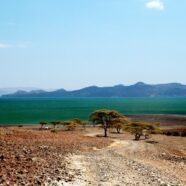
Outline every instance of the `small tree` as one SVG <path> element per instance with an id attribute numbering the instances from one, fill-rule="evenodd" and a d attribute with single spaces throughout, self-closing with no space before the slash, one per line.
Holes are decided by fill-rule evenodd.
<path id="1" fill-rule="evenodd" d="M 110 110 L 98 110 L 94 112 L 90 115 L 90 120 L 95 124 L 101 124 L 103 126 L 104 132 L 104 137 L 107 137 L 108 136 L 107 133 L 108 128 L 112 126 L 112 121 L 113 123 L 114 119 L 121 118 L 124 116 L 116 111 Z"/>
<path id="2" fill-rule="evenodd" d="M 49 122 L 54 126 L 55 129 L 57 127 L 55 126 L 62 123 L 59 121 L 53 121 Z"/>
<path id="3" fill-rule="evenodd" d="M 120 133 L 123 128 L 124 130 L 125 125 L 129 123 L 129 122 L 128 118 L 127 118 L 123 116 L 123 117 L 116 118 L 111 121 L 111 127 L 116 129 L 117 133 Z"/>
<path id="4" fill-rule="evenodd" d="M 134 121 L 130 123 L 125 126 L 125 130 L 130 132 L 135 135 L 135 140 L 139 140 L 142 135 L 146 137 L 145 138 L 146 140 L 149 136 L 149 134 L 156 133 L 157 130 L 158 132 L 158 128 L 155 127 L 157 126 L 141 121 Z"/>
<path id="5" fill-rule="evenodd" d="M 41 126 L 40 130 L 41 128 L 42 130 L 44 126 L 48 124 L 46 123 L 48 122 L 42 121 L 39 123 Z"/>
<path id="6" fill-rule="evenodd" d="M 67 127 L 65 128 L 69 131 L 71 131 L 75 130 L 76 126 L 77 128 L 77 123 L 71 120 L 69 121 L 65 121 L 64 120 L 63 125 Z"/>
<path id="7" fill-rule="evenodd" d="M 80 125 L 82 122 L 80 119 L 76 118 L 75 118 L 70 121 L 72 121 Z"/>
<path id="8" fill-rule="evenodd" d="M 77 124 L 78 127 L 78 125 L 83 127 L 85 130 L 86 124 L 86 122 L 81 120 L 77 118 L 74 119 L 70 121 L 72 121 Z"/>

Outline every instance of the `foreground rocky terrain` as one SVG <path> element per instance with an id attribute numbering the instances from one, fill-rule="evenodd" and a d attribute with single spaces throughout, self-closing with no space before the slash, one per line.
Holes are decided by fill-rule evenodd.
<path id="1" fill-rule="evenodd" d="M 94 153 L 87 153 L 83 155 L 75 156 L 74 165 L 80 164 L 80 170 L 84 170 L 82 172 L 84 176 L 83 178 L 79 177 L 78 179 L 82 179 L 81 185 L 97 185 L 102 186 L 106 185 L 110 186 L 113 185 L 117 186 L 122 185 L 137 186 L 142 186 L 146 185 L 153 186 L 167 186 L 186 185 L 186 182 L 179 179 L 174 175 L 168 173 L 168 171 L 164 172 L 158 169 L 151 164 L 145 163 L 135 159 L 134 160 L 122 154 L 118 148 L 121 148 L 126 145 L 118 142 L 117 147 L 112 147 L 107 149 L 95 151 Z"/>
<path id="2" fill-rule="evenodd" d="M 106 148 L 98 149 L 94 148 L 94 151 L 82 153 L 72 156 L 71 159 L 72 164 L 82 173 L 75 179 L 79 182 L 75 182 L 67 185 L 83 185 L 116 186 L 121 186 L 125 185 L 134 186 L 182 186 L 186 185 L 186 138 L 180 138 L 161 136 L 162 135 L 153 136 L 150 140 L 146 141 L 138 141 L 128 140 L 132 137 L 128 134 L 114 135 L 110 134 L 111 139 L 112 137 L 113 143 Z M 96 135 L 96 132 L 90 131 L 92 133 L 86 134 L 91 136 Z"/>
<path id="3" fill-rule="evenodd" d="M 97 138 L 93 141 L 91 137 L 86 137 L 79 134 L 79 132 L 65 132 L 65 131 L 54 133 L 50 131 L 41 131 L 36 128 L 23 128 L 9 127 L 7 128 L 0 128 L 0 185 L 5 185 L 9 186 L 16 185 L 55 185 L 62 180 L 65 182 L 71 182 L 74 178 L 79 172 L 74 169 L 68 168 L 68 166 L 71 162 L 67 157 L 71 154 L 80 151 L 88 151 L 94 147 L 101 148 L 106 146 L 109 144 L 109 140 Z"/>
<path id="4" fill-rule="evenodd" d="M 37 128 L 29 127 L 10 127 L 8 128 L 0 128 L 0 185 L 64 185 L 85 186 L 89 185 L 98 186 L 121 186 L 125 185 L 134 186 L 143 186 L 147 185 L 158 186 L 182 186 L 186 185 L 186 138 L 176 137 L 171 137 L 160 135 L 154 135 L 148 140 L 133 141 L 133 136 L 127 133 L 117 134 L 110 131 L 109 138 L 95 137 L 101 134 L 103 130 L 96 128 L 89 128 L 85 130 L 72 132 L 60 131 L 56 133 L 50 131 L 41 131 Z"/>

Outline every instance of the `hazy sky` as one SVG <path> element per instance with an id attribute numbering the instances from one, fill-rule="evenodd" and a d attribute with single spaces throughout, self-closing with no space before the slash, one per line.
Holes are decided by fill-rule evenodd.
<path id="1" fill-rule="evenodd" d="M 58 88 L 75 89 L 91 85 L 108 86 L 118 84 L 132 84 L 138 81 L 143 81 L 147 83 L 157 83 L 178 82 L 186 84 L 186 0 L 13 0 L 0 0 L 0 87 L 14 87 L 19 86 L 46 88 Z"/>

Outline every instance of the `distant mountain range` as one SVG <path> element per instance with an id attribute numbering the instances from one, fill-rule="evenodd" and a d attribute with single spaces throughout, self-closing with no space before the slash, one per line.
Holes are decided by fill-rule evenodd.
<path id="1" fill-rule="evenodd" d="M 0 96 L 3 95 L 8 94 L 12 94 L 19 90 L 28 91 L 36 90 L 39 88 L 31 87 L 11 87 L 9 88 L 0 88 Z"/>
<path id="2" fill-rule="evenodd" d="M 186 85 L 178 84 L 180 83 L 159 84 L 156 85 L 146 84 L 142 82 L 138 82 L 138 83 L 128 86 L 122 85 L 118 85 L 111 87 L 102 87 L 92 86 L 72 91 L 68 91 L 64 89 L 61 89 L 53 91 L 36 90 L 28 91 L 20 90 L 12 94 L 3 95 L 2 97 L 154 97 L 167 96 L 171 97 L 182 96 L 186 96 Z"/>

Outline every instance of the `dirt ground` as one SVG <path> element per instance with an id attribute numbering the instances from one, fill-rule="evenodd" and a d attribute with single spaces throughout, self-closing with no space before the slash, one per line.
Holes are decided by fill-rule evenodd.
<path id="1" fill-rule="evenodd" d="M 125 132 L 117 135 L 114 130 L 110 130 L 108 138 L 101 137 L 103 133 L 102 128 L 90 127 L 84 130 L 72 132 L 62 131 L 55 133 L 48 131 L 41 131 L 33 127 L 10 127 L 8 128 L 0 128 L 0 185 L 64 185 L 85 186 L 89 185 L 98 186 L 123 186 L 127 185 L 132 186 L 174 186 L 178 185 L 182 186 L 186 186 L 186 138 L 182 137 L 176 137 L 160 135 L 152 135 L 149 140 L 134 141 L 132 135 Z"/>
<path id="2" fill-rule="evenodd" d="M 86 182 L 81 184 L 86 186 L 88 182 L 91 185 L 106 185 L 110 186 L 115 185 L 141 185 L 139 186 L 148 185 L 152 185 L 156 186 L 161 185 L 186 185 L 186 138 L 178 137 L 171 137 L 160 135 L 154 135 L 148 140 L 133 141 L 133 136 L 127 133 L 118 134 L 112 133 L 114 131 L 110 131 L 109 138 L 113 140 L 113 143 L 107 147 L 100 150 L 94 148 L 94 152 L 90 152 L 81 154 L 77 157 L 74 158 L 75 164 L 79 164 L 86 169 L 84 174 Z M 85 135 L 91 136 L 100 135 L 103 131 L 99 129 L 89 129 Z"/>
<path id="3" fill-rule="evenodd" d="M 80 173 L 74 169 L 70 169 L 67 165 L 71 163 L 66 157 L 70 155 L 79 151 L 88 151 L 94 148 L 102 148 L 108 146 L 110 143 L 110 141 L 102 138 L 95 138 L 93 141 L 91 137 L 86 137 L 81 134 L 81 131 L 70 132 L 66 131 L 51 132 L 50 130 L 40 130 L 36 127 L 6 127 L 8 128 L 1 127 L 0 130 L 0 185 L 5 185 L 9 186 L 16 185 L 55 185 L 54 183 L 63 180 L 69 182 L 73 180 L 76 174 Z"/>

